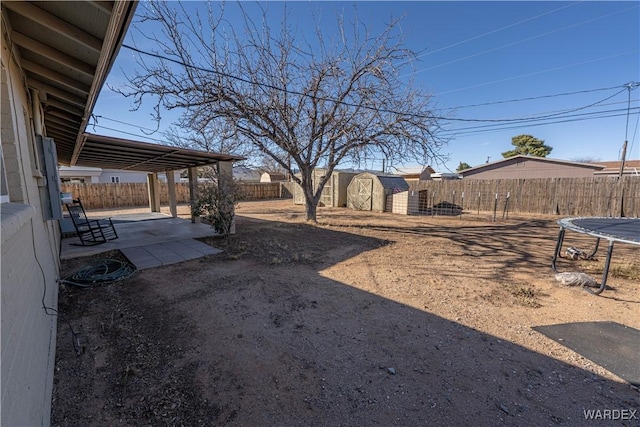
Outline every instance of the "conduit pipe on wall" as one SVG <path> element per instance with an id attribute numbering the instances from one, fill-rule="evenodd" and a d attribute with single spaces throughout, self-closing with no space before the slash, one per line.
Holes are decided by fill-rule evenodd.
<path id="1" fill-rule="evenodd" d="M 43 119 L 42 108 L 39 96 L 39 90 L 31 88 L 32 112 L 34 132 L 36 136 L 43 136 Z"/>

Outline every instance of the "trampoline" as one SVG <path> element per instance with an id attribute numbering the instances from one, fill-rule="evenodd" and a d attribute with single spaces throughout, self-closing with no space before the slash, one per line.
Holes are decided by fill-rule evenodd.
<path id="1" fill-rule="evenodd" d="M 556 246 L 552 261 L 552 268 L 557 274 L 556 261 L 561 252 L 564 237 L 566 230 L 569 230 L 595 237 L 596 239 L 595 249 L 588 255 L 584 258 L 591 259 L 596 253 L 601 239 L 608 239 L 608 248 L 603 273 L 602 280 L 597 289 L 584 288 L 595 295 L 602 293 L 606 287 L 608 273 L 613 250 L 614 243 L 618 242 L 636 245 L 640 245 L 640 218 L 591 217 L 583 217 L 581 218 L 565 218 L 558 221 L 560 229 Z"/>

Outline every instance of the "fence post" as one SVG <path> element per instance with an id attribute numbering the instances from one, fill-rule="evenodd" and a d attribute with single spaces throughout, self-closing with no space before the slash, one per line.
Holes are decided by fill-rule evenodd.
<path id="1" fill-rule="evenodd" d="M 496 193 L 495 196 L 494 208 L 493 217 L 493 222 L 496 222 L 497 205 L 498 203 L 498 193 Z"/>
<path id="2" fill-rule="evenodd" d="M 507 192 L 507 194 L 503 211 L 503 219 L 508 218 L 508 208 L 510 196 L 510 192 Z"/>
<path id="3" fill-rule="evenodd" d="M 453 190 L 452 199 L 452 203 L 449 209 L 449 215 L 453 215 L 454 208 L 455 206 L 456 196 L 456 192 L 457 191 Z"/>

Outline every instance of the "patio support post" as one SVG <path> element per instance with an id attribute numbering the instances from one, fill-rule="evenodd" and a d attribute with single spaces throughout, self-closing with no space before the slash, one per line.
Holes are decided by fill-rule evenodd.
<path id="1" fill-rule="evenodd" d="M 158 176 L 156 172 L 147 174 L 147 178 L 149 197 L 149 203 L 151 212 L 160 212 L 160 200 L 159 187 Z"/>
<path id="2" fill-rule="evenodd" d="M 198 198 L 198 194 L 197 171 L 197 167 L 190 167 L 188 170 L 189 189 L 190 199 L 190 207 L 194 206 Z M 196 222 L 196 218 L 193 212 L 193 209 L 191 209 L 191 222 L 194 223 Z"/>
<path id="3" fill-rule="evenodd" d="M 169 203 L 171 216 L 174 218 L 177 218 L 177 204 L 176 197 L 175 176 L 174 171 L 166 171 L 168 190 Z"/>
<path id="4" fill-rule="evenodd" d="M 233 170 L 232 168 L 233 162 L 229 161 L 218 161 L 218 177 L 219 181 L 223 179 L 233 179 Z M 235 216 L 230 229 L 230 234 L 235 234 L 236 230 L 235 229 Z"/>

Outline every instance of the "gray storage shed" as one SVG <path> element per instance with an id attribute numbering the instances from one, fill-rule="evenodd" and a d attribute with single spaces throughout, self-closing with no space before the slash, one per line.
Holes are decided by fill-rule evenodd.
<path id="1" fill-rule="evenodd" d="M 319 203 L 320 206 L 338 207 L 347 207 L 347 188 L 353 177 L 360 172 L 349 170 L 334 170 L 331 177 L 324 186 Z M 294 204 L 301 205 L 305 204 L 305 198 L 301 187 L 295 182 L 293 196 Z M 326 173 L 326 169 L 320 169 L 318 168 L 313 171 L 312 178 L 314 184 L 314 188 L 317 188 L 317 183 Z"/>
<path id="2" fill-rule="evenodd" d="M 405 179 L 396 175 L 377 174 L 366 172 L 354 176 L 348 187 L 347 194 L 347 207 L 356 210 L 369 210 L 379 212 L 385 212 L 387 196 L 397 193 L 409 190 L 409 186 Z"/>

